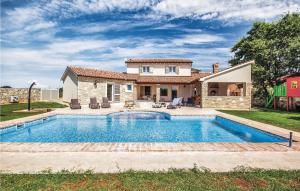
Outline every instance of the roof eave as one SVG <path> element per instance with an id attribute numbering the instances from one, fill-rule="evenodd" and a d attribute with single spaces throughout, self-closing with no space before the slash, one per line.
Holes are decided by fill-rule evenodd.
<path id="1" fill-rule="evenodd" d="M 63 81 L 64 81 L 66 77 L 68 72 L 72 72 L 74 75 L 79 76 L 70 68 L 72 67 L 68 66 L 67 67 L 64 72 L 63 75 L 62 75 L 60 80 Z"/>
<path id="2" fill-rule="evenodd" d="M 250 61 L 234 66 L 224 70 L 217 73 L 212 74 L 205 77 L 199 79 L 200 82 L 202 82 L 206 80 L 210 79 L 223 74 L 237 69 L 244 67 L 251 64 L 253 64 L 256 62 L 253 60 L 251 61 Z"/>

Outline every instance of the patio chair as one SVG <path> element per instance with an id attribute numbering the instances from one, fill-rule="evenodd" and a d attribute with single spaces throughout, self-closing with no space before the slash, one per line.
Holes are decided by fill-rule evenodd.
<path id="1" fill-rule="evenodd" d="M 107 97 L 103 97 L 102 100 L 101 107 L 104 108 L 110 108 L 111 106 Z"/>
<path id="2" fill-rule="evenodd" d="M 81 109 L 81 106 L 78 100 L 79 99 L 71 99 L 70 108 L 73 109 Z"/>
<path id="3" fill-rule="evenodd" d="M 188 106 L 194 106 L 194 102 L 192 98 L 190 97 L 188 97 L 186 104 Z"/>
<path id="4" fill-rule="evenodd" d="M 181 106 L 182 104 L 182 102 L 183 98 L 181 97 L 179 98 L 174 98 L 172 102 L 173 103 L 170 103 L 167 107 L 167 109 L 176 109 L 176 108 Z"/>
<path id="5" fill-rule="evenodd" d="M 100 107 L 100 105 L 97 101 L 96 97 L 92 97 L 94 98 L 90 98 L 89 108 L 94 109 L 99 109 Z"/>

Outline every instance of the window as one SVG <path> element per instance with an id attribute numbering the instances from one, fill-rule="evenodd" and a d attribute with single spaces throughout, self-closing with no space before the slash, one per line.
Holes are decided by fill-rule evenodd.
<path id="1" fill-rule="evenodd" d="M 132 92 L 133 88 L 133 85 L 131 84 L 127 84 L 126 92 Z"/>
<path id="2" fill-rule="evenodd" d="M 297 89 L 298 87 L 298 85 L 297 81 L 291 81 L 291 89 Z"/>
<path id="3" fill-rule="evenodd" d="M 142 72 L 145 73 L 150 73 L 150 67 L 148 66 L 143 66 L 142 68 Z"/>
<path id="4" fill-rule="evenodd" d="M 151 86 L 145 86 L 145 96 L 151 96 Z"/>
<path id="5" fill-rule="evenodd" d="M 168 89 L 166 88 L 160 88 L 160 96 L 168 96 Z"/>
<path id="6" fill-rule="evenodd" d="M 176 73 L 176 66 L 169 66 L 169 73 Z"/>
<path id="7" fill-rule="evenodd" d="M 167 66 L 165 69 L 165 73 L 168 74 L 169 73 L 173 73 L 173 74 L 177 73 L 177 67 L 175 66 Z"/>

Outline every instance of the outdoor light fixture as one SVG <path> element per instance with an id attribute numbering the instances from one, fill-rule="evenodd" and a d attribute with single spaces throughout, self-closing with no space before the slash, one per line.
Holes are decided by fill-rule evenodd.
<path id="1" fill-rule="evenodd" d="M 30 111 L 31 97 L 31 90 L 34 85 L 36 85 L 36 82 L 34 82 L 30 85 L 28 95 L 28 111 Z"/>
<path id="2" fill-rule="evenodd" d="M 94 88 L 98 88 L 97 87 L 98 80 L 95 80 L 94 83 Z"/>

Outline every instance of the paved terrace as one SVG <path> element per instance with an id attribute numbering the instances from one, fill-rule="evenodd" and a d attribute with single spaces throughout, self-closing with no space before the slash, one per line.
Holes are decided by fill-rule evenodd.
<path id="1" fill-rule="evenodd" d="M 228 171 L 238 166 L 244 166 L 258 168 L 287 169 L 300 169 L 300 133 L 294 132 L 294 143 L 292 148 L 288 147 L 286 143 L 0 143 L 0 170 L 18 173 L 23 172 L 36 172 L 50 168 L 55 171 L 64 169 L 75 170 L 84 170 L 91 169 L 97 172 L 116 172 L 130 169 L 139 170 L 166 170 L 169 168 L 192 168 L 194 164 L 211 169 L 213 171 Z M 182 107 L 182 108 L 171 110 L 164 108 L 154 109 L 150 108 L 146 109 L 131 109 L 134 111 L 155 111 L 164 112 L 174 115 L 218 115 L 238 122 L 243 123 L 268 132 L 287 137 L 290 131 L 284 129 L 238 117 L 218 112 L 212 109 L 205 109 L 189 107 Z M 58 114 L 97 115 L 104 115 L 115 112 L 124 111 L 123 106 L 119 104 L 112 104 L 112 108 L 104 109 L 92 110 L 85 106 L 80 110 L 71 110 L 68 108 L 59 109 L 48 113 L 0 123 L 0 128 L 18 124 Z"/>

